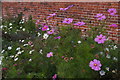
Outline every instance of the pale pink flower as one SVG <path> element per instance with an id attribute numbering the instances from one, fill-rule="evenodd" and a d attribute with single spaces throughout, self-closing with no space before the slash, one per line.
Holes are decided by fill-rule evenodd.
<path id="1" fill-rule="evenodd" d="M 52 56 L 53 56 L 53 52 L 49 52 L 47 55 L 48 58 Z"/>
<path id="2" fill-rule="evenodd" d="M 70 24 L 73 20 L 72 18 L 65 18 L 63 22 L 64 23 Z"/>
<path id="3" fill-rule="evenodd" d="M 82 26 L 86 24 L 83 22 L 78 22 L 73 25 L 78 26 Z"/>
<path id="4" fill-rule="evenodd" d="M 51 31 L 47 31 L 48 34 L 52 34 L 56 31 L 53 29 L 49 30 Z"/>

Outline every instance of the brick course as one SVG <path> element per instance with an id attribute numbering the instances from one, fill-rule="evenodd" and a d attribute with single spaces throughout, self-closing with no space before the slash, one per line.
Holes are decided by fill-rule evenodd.
<path id="1" fill-rule="evenodd" d="M 92 26 L 96 26 L 98 25 L 97 21 L 98 22 L 94 17 L 96 14 L 101 13 L 105 14 L 107 16 L 106 23 L 108 25 L 112 24 L 113 23 L 120 25 L 118 23 L 118 16 L 112 16 L 110 17 L 109 13 L 106 11 L 110 8 L 114 8 L 117 9 L 118 12 L 119 8 L 118 10 L 119 6 L 119 2 L 2 2 L 2 14 L 3 18 L 16 16 L 21 12 L 23 12 L 24 16 L 27 17 L 30 15 L 32 15 L 33 19 L 38 20 L 36 19 L 40 19 L 42 23 L 43 21 L 44 23 L 44 18 L 50 14 L 55 13 L 56 11 L 57 15 L 56 16 L 49 20 L 49 24 L 55 26 L 55 25 L 50 23 L 54 22 L 56 24 L 57 22 L 60 26 L 62 24 L 61 22 L 64 18 L 68 17 L 70 18 L 74 18 L 74 21 L 72 22 L 82 21 L 86 21 L 88 20 L 84 17 L 86 17 L 90 19 L 90 22 L 86 24 L 86 26 L 90 24 L 94 25 Z M 110 38 L 113 40 L 117 40 L 117 42 L 119 38 L 120 39 L 120 37 L 118 37 L 118 36 L 120 32 L 119 30 L 118 32 L 118 28 L 109 28 L 108 26 L 108 33 L 110 34 Z M 64 8 L 70 5 L 74 5 L 75 6 L 65 11 L 60 11 L 59 8 Z M 83 26 L 83 30 L 84 29 L 87 27 Z"/>

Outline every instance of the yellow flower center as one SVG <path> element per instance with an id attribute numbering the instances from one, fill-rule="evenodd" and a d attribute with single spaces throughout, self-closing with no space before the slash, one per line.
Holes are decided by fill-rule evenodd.
<path id="1" fill-rule="evenodd" d="M 94 66 L 97 66 L 97 64 L 94 64 Z"/>

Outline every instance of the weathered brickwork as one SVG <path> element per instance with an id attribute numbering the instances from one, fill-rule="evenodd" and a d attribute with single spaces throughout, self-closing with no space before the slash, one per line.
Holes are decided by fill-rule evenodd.
<path id="1" fill-rule="evenodd" d="M 37 20 L 38 18 L 42 24 L 47 15 L 48 16 L 50 15 L 48 14 L 57 13 L 57 15 L 53 17 L 49 20 L 49 24 L 55 26 L 57 25 L 55 24 L 61 25 L 64 18 L 74 18 L 73 24 L 74 23 L 80 21 L 88 21 L 88 23 L 84 26 L 81 27 L 81 29 L 87 29 L 87 26 L 91 24 L 97 28 L 98 22 L 94 17 L 96 14 L 101 13 L 105 15 L 106 15 L 107 19 L 105 20 L 107 25 L 113 24 L 118 24 L 120 26 L 118 22 L 120 19 L 119 20 L 118 16 L 110 16 L 108 12 L 106 11 L 110 8 L 113 8 L 117 9 L 118 13 L 117 14 L 119 13 L 119 2 L 2 2 L 2 14 L 3 18 L 9 17 L 13 17 L 16 16 L 21 12 L 23 13 L 25 17 L 29 17 L 27 16 L 32 15 L 33 19 Z M 120 37 L 118 36 L 120 32 L 119 30 L 119 26 L 118 28 L 110 28 L 108 25 L 108 33 L 110 33 L 110 38 L 113 40 L 117 41 Z M 64 8 L 70 5 L 75 5 L 69 9 L 65 11 L 60 11 L 59 8 Z"/>

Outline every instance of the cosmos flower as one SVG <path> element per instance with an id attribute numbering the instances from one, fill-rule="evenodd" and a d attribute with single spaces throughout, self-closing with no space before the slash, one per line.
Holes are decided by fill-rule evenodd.
<path id="1" fill-rule="evenodd" d="M 73 25 L 77 26 L 82 26 L 86 23 L 82 22 L 78 22 Z"/>
<path id="2" fill-rule="evenodd" d="M 108 8 L 108 13 L 109 11 L 110 15 L 114 16 L 117 12 L 116 9 L 112 8 L 110 8 L 109 10 Z"/>
<path id="3" fill-rule="evenodd" d="M 54 80 L 57 78 L 57 74 L 53 74 L 55 75 L 51 78 Z"/>
<path id="4" fill-rule="evenodd" d="M 52 56 L 53 56 L 53 52 L 49 52 L 47 55 L 48 58 Z"/>
<path id="5" fill-rule="evenodd" d="M 45 31 L 49 29 L 49 28 L 46 24 L 43 28 L 42 26 L 42 31 Z"/>
<path id="6" fill-rule="evenodd" d="M 13 48 L 10 46 L 9 45 L 8 50 L 11 50 Z"/>
<path id="7" fill-rule="evenodd" d="M 34 42 L 30 41 L 29 40 L 28 45 L 32 45 L 33 43 Z"/>
<path id="8" fill-rule="evenodd" d="M 52 34 L 56 31 L 53 29 L 49 30 L 51 31 L 47 31 L 48 34 Z"/>
<path id="9" fill-rule="evenodd" d="M 101 20 L 106 19 L 106 16 L 102 14 L 97 14 L 95 17 L 99 19 L 97 20 Z"/>
<path id="10" fill-rule="evenodd" d="M 62 37 L 60 36 L 56 37 L 53 38 L 55 39 L 60 39 Z"/>
<path id="11" fill-rule="evenodd" d="M 100 67 L 102 66 L 99 60 L 95 59 L 92 61 L 90 61 L 89 66 L 89 68 L 90 66 L 93 70 L 98 71 L 102 69 Z"/>
<path id="12" fill-rule="evenodd" d="M 82 43 L 80 42 L 82 41 L 78 41 L 78 44 Z"/>
<path id="13" fill-rule="evenodd" d="M 72 18 L 65 18 L 63 22 L 64 23 L 70 24 L 73 20 Z"/>
<path id="14" fill-rule="evenodd" d="M 55 13 L 51 14 L 48 15 L 51 15 L 46 18 L 49 19 L 51 17 L 55 16 L 57 14 Z"/>
<path id="15" fill-rule="evenodd" d="M 66 8 L 60 8 L 61 11 L 64 11 L 74 6 L 75 5 L 71 5 Z"/>
<path id="16" fill-rule="evenodd" d="M 116 24 L 112 24 L 108 26 L 113 27 L 115 28 L 119 26 Z"/>
<path id="17" fill-rule="evenodd" d="M 101 76 L 105 75 L 105 71 L 102 70 L 99 72 Z"/>
<path id="18" fill-rule="evenodd" d="M 98 42 L 98 44 L 104 43 L 105 40 L 106 42 L 106 36 L 103 36 L 101 33 L 99 37 L 98 35 L 94 40 L 96 42 Z"/>
<path id="19" fill-rule="evenodd" d="M 57 14 L 55 13 L 51 14 L 48 15 L 52 16 L 55 16 Z"/>
<path id="20" fill-rule="evenodd" d="M 60 8 L 61 11 L 64 11 L 68 9 L 69 8 Z"/>
<path id="21" fill-rule="evenodd" d="M 47 39 L 49 36 L 49 35 L 45 33 L 43 36 L 43 39 Z"/>
<path id="22" fill-rule="evenodd" d="M 40 21 L 41 20 L 37 20 L 35 24 L 38 24 Z"/>

